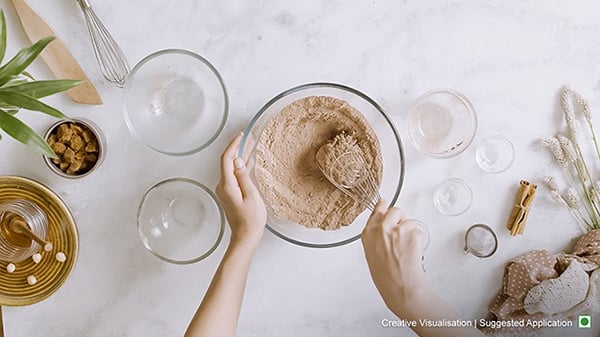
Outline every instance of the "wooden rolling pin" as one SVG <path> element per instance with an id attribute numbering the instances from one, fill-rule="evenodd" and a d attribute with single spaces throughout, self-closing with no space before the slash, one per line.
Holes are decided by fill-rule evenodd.
<path id="1" fill-rule="evenodd" d="M 100 105 L 102 101 L 97 91 L 73 56 L 62 41 L 58 37 L 44 49 L 40 56 L 57 79 L 66 79 L 83 80 L 84 82 L 66 92 L 72 100 L 78 103 Z M 48 36 L 57 36 L 43 19 L 32 10 L 24 0 L 11 0 L 17 12 L 25 32 L 32 43 Z"/>

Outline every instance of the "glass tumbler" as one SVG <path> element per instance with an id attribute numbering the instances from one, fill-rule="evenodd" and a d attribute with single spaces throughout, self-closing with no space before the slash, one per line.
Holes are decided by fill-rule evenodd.
<path id="1" fill-rule="evenodd" d="M 48 222 L 45 214 L 38 205 L 30 201 L 22 199 L 16 199 L 5 201 L 0 203 L 0 260 L 11 262 L 20 262 L 30 257 L 42 248 L 38 243 L 32 240 L 24 234 L 15 230 L 11 224 L 15 221 L 21 221 L 25 222 L 32 232 L 42 238 L 46 238 L 48 230 Z"/>

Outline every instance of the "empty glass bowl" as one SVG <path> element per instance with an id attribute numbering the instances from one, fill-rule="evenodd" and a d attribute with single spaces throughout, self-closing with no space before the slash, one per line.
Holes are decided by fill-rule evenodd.
<path id="1" fill-rule="evenodd" d="M 143 197 L 139 207 L 137 219 L 140 238 L 145 247 L 155 256 L 167 262 L 178 264 L 188 264 L 197 262 L 209 256 L 218 246 L 222 238 L 224 230 L 224 217 L 223 212 L 214 195 L 207 187 L 195 181 L 184 178 L 172 178 L 161 182 L 150 188 Z"/>
<path id="2" fill-rule="evenodd" d="M 472 191 L 469 185 L 463 180 L 459 178 L 449 178 L 440 184 L 434 193 L 434 206 L 442 213 L 448 215 L 460 215 L 468 210 L 472 202 Z"/>
<path id="3" fill-rule="evenodd" d="M 456 91 L 448 89 L 437 89 L 429 92 L 420 97 L 412 106 L 408 114 L 408 133 L 410 141 L 417 150 L 434 158 L 447 158 L 455 156 L 464 151 L 471 143 L 475 135 L 477 127 L 477 118 L 471 102 L 462 94 Z"/>
<path id="4" fill-rule="evenodd" d="M 484 139 L 478 146 L 476 152 L 476 161 L 479 167 L 484 171 L 490 173 L 499 173 L 505 171 L 512 165 L 514 158 L 514 148 L 512 143 L 506 138 L 499 135 L 495 135 Z"/>
<path id="5" fill-rule="evenodd" d="M 201 56 L 186 50 L 170 49 L 153 53 L 142 60 L 133 68 L 126 82 L 124 97 L 124 115 L 127 126 L 134 136 L 145 145 L 158 152 L 169 155 L 180 156 L 192 154 L 210 145 L 222 131 L 228 116 L 228 98 L 223 80 L 214 66 Z"/>

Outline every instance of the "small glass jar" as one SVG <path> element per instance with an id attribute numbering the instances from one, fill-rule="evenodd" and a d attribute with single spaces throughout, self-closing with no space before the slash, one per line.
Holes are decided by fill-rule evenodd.
<path id="1" fill-rule="evenodd" d="M 15 199 L 0 203 L 0 260 L 10 262 L 20 262 L 30 257 L 42 248 L 38 243 L 32 240 L 24 234 L 14 230 L 10 223 L 19 220 L 25 222 L 32 232 L 42 238 L 46 238 L 48 230 L 48 221 L 45 214 L 38 205 L 30 201 L 22 199 Z"/>

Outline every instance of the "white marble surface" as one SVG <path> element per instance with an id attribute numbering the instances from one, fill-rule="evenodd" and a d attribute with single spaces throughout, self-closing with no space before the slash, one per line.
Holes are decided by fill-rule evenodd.
<path id="1" fill-rule="evenodd" d="M 240 131 L 265 101 L 286 88 L 306 82 L 331 81 L 347 84 L 368 93 L 389 112 L 405 140 L 408 170 L 399 204 L 412 216 L 422 219 L 432 231 L 432 242 L 426 257 L 427 274 L 434 288 L 466 318 L 485 317 L 488 304 L 500 288 L 503 266 L 508 259 L 527 250 L 545 248 L 557 252 L 567 248 L 579 231 L 566 210 L 555 207 L 542 187 L 524 236 L 512 239 L 503 228 L 518 180 L 528 179 L 539 184 L 545 173 L 558 174 L 546 152 L 535 145 L 537 138 L 555 133 L 561 120 L 557 107 L 557 91 L 566 83 L 585 94 L 594 110 L 600 110 L 600 50 L 598 46 L 600 5 L 597 1 L 393 1 L 351 1 L 331 0 L 281 1 L 136 0 L 124 1 L 94 1 L 95 9 L 133 63 L 155 50 L 171 47 L 189 48 L 211 60 L 224 76 L 231 100 L 231 115 L 225 131 L 211 148 L 183 159 L 155 154 L 131 138 L 121 115 L 121 91 L 105 81 L 99 73 L 81 13 L 75 1 L 29 0 L 30 5 L 43 16 L 72 51 L 101 93 L 105 105 L 94 107 L 72 104 L 64 94 L 46 100 L 72 116 L 84 116 L 99 124 L 108 140 L 108 156 L 99 170 L 83 180 L 65 180 L 50 173 L 39 156 L 5 136 L 0 142 L 0 174 L 17 174 L 37 179 L 59 192 L 74 212 L 79 228 L 81 243 L 79 262 L 69 280 L 54 296 L 38 304 L 19 308 L 3 307 L 7 337 L 52 336 L 181 336 L 220 261 L 227 239 L 209 259 L 189 267 L 164 264 L 145 251 L 138 239 L 135 223 L 136 208 L 145 189 L 166 177 L 187 176 L 213 187 L 217 182 L 218 156 L 231 136 Z M 267 233 L 252 265 L 239 327 L 239 336 L 412 336 L 409 330 L 380 327 L 382 318 L 392 318 L 372 285 L 359 242 L 335 249 L 314 250 L 293 246 Z M 435 87 L 451 87 L 470 97 L 480 117 L 475 144 L 487 135 L 504 134 L 516 145 L 516 163 L 503 174 L 491 175 L 477 169 L 473 146 L 456 158 L 444 161 L 429 159 L 416 152 L 406 140 L 405 118 L 409 106 L 420 94 Z M 472 186 L 475 198 L 471 210 L 457 217 L 443 216 L 434 209 L 431 196 L 436 185 L 448 176 L 460 176 Z M 501 244 L 496 256 L 483 261 L 462 254 L 462 237 L 465 229 L 474 222 L 485 222 L 497 230 Z M 9 0 L 0 0 L 8 19 L 9 55 L 28 44 Z M 53 121 L 36 113 L 22 112 L 21 116 L 42 133 Z M 51 78 L 47 68 L 38 60 L 30 71 L 40 78 Z M 599 323 L 594 330 L 568 330 L 570 335 L 592 336 L 598 333 Z"/>

